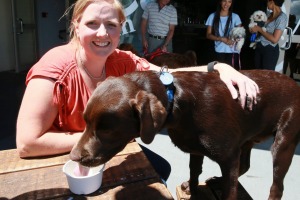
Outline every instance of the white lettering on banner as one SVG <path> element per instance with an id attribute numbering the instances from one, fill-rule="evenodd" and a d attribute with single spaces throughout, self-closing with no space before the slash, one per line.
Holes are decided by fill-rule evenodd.
<path id="1" fill-rule="evenodd" d="M 138 9 L 138 4 L 136 0 L 134 0 L 128 7 L 124 9 L 125 17 L 126 15 L 126 20 L 123 25 L 122 30 L 122 35 L 128 34 L 129 33 L 134 32 L 136 31 L 133 24 L 132 20 L 129 18 L 127 17 L 129 16 L 136 11 L 137 7 Z"/>
<path id="2" fill-rule="evenodd" d="M 125 7 L 124 12 L 126 17 L 130 15 L 134 12 L 135 12 L 135 11 L 138 7 L 138 2 L 137 4 L 136 0 L 135 0 L 130 4 L 132 5 L 129 5 L 126 9 Z"/>

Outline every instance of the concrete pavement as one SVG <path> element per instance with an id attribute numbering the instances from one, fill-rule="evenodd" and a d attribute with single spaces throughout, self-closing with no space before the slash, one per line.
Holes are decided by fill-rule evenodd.
<path id="1" fill-rule="evenodd" d="M 270 186 L 272 182 L 272 157 L 269 150 L 273 140 L 269 140 L 257 146 L 252 150 L 251 161 L 251 166 L 248 172 L 239 178 L 240 182 L 251 197 L 255 200 L 266 200 L 269 194 Z M 165 131 L 160 134 L 157 134 L 153 142 L 148 145 L 144 144 L 138 137 L 137 142 L 164 158 L 171 166 L 171 172 L 169 177 L 166 182 L 168 187 L 175 200 L 176 198 L 176 186 L 189 179 L 189 155 L 181 151 L 176 147 L 174 145 Z M 300 181 L 300 172 L 299 168 L 300 164 L 300 146 L 298 145 L 293 161 L 287 174 L 284 183 L 285 188 L 282 200 L 296 200 L 300 199 L 300 193 L 299 189 Z M 205 157 L 203 168 L 203 174 L 199 177 L 199 181 L 203 182 L 208 178 L 215 176 L 221 176 L 220 168 L 216 163 Z"/>

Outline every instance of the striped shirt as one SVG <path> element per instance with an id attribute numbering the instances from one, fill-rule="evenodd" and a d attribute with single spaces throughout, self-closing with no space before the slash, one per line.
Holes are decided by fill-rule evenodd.
<path id="1" fill-rule="evenodd" d="M 147 4 L 147 5 L 142 16 L 142 18 L 147 19 L 148 21 L 148 33 L 157 36 L 167 36 L 167 35 L 169 31 L 169 25 L 176 25 L 178 24 L 177 19 L 177 13 L 176 8 L 172 5 L 168 5 L 164 6 L 160 11 L 158 3 L 154 2 L 151 2 Z"/>
<path id="2" fill-rule="evenodd" d="M 281 12 L 281 14 L 274 20 L 269 23 L 266 23 L 265 26 L 267 32 L 271 34 L 273 34 L 276 29 L 278 29 L 282 31 L 282 34 L 287 25 L 287 15 L 285 13 Z M 277 44 L 278 43 L 274 44 L 261 35 L 259 38 L 259 40 L 263 46 L 271 45 L 271 46 L 275 47 Z"/>

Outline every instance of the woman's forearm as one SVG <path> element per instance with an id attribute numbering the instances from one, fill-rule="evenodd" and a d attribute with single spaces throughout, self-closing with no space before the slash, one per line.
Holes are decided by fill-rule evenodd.
<path id="1" fill-rule="evenodd" d="M 26 157 L 30 157 L 43 156 L 61 154 L 70 152 L 72 148 L 79 140 L 82 134 L 81 132 L 72 133 L 70 132 L 52 132 L 50 131 L 46 133 L 35 139 L 17 138 L 17 149 L 20 157 L 24 158 Z"/>

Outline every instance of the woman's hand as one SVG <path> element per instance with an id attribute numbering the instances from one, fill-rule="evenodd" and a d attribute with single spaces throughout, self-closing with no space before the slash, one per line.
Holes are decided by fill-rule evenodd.
<path id="1" fill-rule="evenodd" d="M 229 90 L 231 94 L 233 99 L 235 99 L 239 98 L 240 103 L 243 109 L 245 106 L 247 100 L 247 106 L 249 110 L 252 110 L 252 106 L 257 103 L 256 98 L 257 94 L 259 93 L 259 89 L 257 84 L 252 80 L 246 76 L 237 71 L 232 67 L 231 66 L 224 63 L 218 63 L 214 65 L 214 69 L 217 70 L 220 74 L 220 79 L 225 83 Z M 192 71 L 207 72 L 207 66 L 195 66 L 193 67 L 186 67 L 173 69 L 169 69 L 169 72 L 184 71 Z M 151 64 L 150 65 L 149 71 L 150 70 L 160 71 L 161 69 L 162 68 L 155 65 Z M 238 86 L 238 91 L 236 90 L 235 86 Z"/>
<path id="2" fill-rule="evenodd" d="M 252 106 L 257 103 L 256 98 L 258 92 L 259 94 L 259 89 L 257 84 L 252 80 L 246 76 L 235 70 L 235 69 L 228 65 L 223 63 L 217 63 L 214 67 L 214 69 L 218 71 L 220 75 L 221 80 L 225 83 L 229 90 L 234 100 L 235 99 L 239 98 L 240 103 L 243 108 L 244 108 L 246 104 L 246 99 L 247 101 L 247 107 L 251 110 L 252 110 Z M 238 86 L 239 92 L 238 94 L 237 89 L 233 86 Z"/>
<path id="3" fill-rule="evenodd" d="M 235 42 L 230 39 L 226 37 L 221 37 L 221 42 L 222 42 L 230 46 L 234 44 L 234 43 Z"/>
<path id="4" fill-rule="evenodd" d="M 255 33 L 263 31 L 261 30 L 263 29 L 259 26 L 256 25 L 250 28 L 249 29 L 250 34 L 251 33 Z"/>

